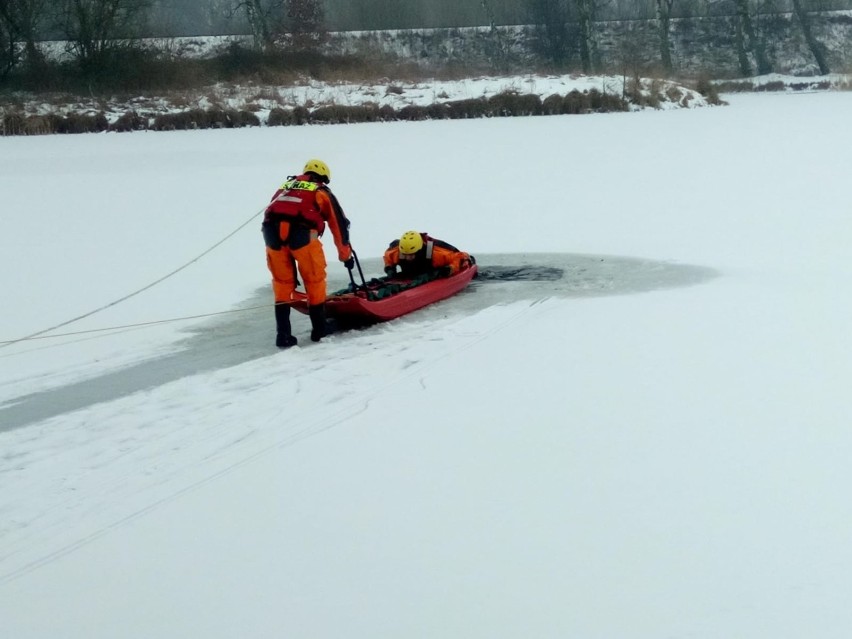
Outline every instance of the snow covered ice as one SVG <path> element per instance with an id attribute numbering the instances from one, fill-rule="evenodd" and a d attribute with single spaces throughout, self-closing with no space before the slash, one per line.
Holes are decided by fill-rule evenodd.
<path id="1" fill-rule="evenodd" d="M 75 334 L 0 347 L 0 617 L 4 636 L 17 638 L 473 638 L 846 637 L 852 624 L 852 546 L 850 383 L 852 376 L 849 183 L 852 92 L 815 94 L 734 96 L 729 107 L 579 116 L 0 139 L 0 270 L 3 274 L 0 340 L 13 340 L 108 305 L 185 264 L 239 228 L 226 242 L 155 287 L 55 331 Z M 562 270 L 562 279 L 501 284 L 483 279 L 458 296 L 395 322 L 309 344 L 307 317 L 292 318 L 301 346 L 278 353 L 258 213 L 281 180 L 315 155 L 331 165 L 333 189 L 352 221 L 352 244 L 373 274 L 387 242 L 414 227 L 475 254 L 484 267 L 537 266 Z M 212 317 L 89 333 L 84 331 L 215 313 Z M 347 280 L 326 239 L 332 283 Z"/>

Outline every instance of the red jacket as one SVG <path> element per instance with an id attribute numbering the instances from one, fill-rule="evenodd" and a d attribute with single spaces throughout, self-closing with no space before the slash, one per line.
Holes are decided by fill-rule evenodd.
<path id="1" fill-rule="evenodd" d="M 291 235 L 291 227 L 313 230 L 319 237 L 324 233 L 326 223 L 331 230 L 340 261 L 344 261 L 351 256 L 348 231 L 349 222 L 336 199 L 326 184 L 315 181 L 310 175 L 304 174 L 290 179 L 276 191 L 265 211 L 264 234 L 271 249 L 276 247 L 270 241 L 270 230 L 274 237 L 276 229 L 280 245 L 287 245 Z"/>

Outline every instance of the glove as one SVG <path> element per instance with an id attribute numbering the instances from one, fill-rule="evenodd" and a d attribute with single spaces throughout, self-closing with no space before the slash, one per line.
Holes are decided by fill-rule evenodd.
<path id="1" fill-rule="evenodd" d="M 396 274 L 396 266 L 387 266 L 383 269 L 387 277 L 394 277 Z"/>
<path id="2" fill-rule="evenodd" d="M 344 266 L 349 270 L 353 269 L 355 264 L 354 257 L 351 256 L 343 262 Z"/>

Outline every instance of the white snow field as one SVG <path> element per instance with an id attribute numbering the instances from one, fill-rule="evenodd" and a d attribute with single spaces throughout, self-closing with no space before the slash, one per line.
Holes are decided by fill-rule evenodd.
<path id="1" fill-rule="evenodd" d="M 852 333 L 850 180 L 852 92 L 738 95 L 725 107 L 599 115 L 0 139 L 0 513 L 0 635 L 14 639 L 261 639 L 772 638 L 846 639 L 852 627 L 852 428 Z M 281 181 L 315 155 L 331 165 L 333 188 L 352 221 L 352 241 L 370 277 L 387 243 L 408 229 L 425 230 L 476 255 L 485 275 L 461 295 L 397 321 L 309 343 L 307 317 L 293 316 L 299 347 L 278 352 L 258 214 Z M 506 282 L 488 277 L 514 269 L 549 275 Z M 326 237 L 333 287 L 347 281 Z"/>

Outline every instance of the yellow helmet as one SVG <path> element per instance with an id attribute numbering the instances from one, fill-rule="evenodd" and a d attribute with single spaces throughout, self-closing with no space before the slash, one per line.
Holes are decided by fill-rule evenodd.
<path id="1" fill-rule="evenodd" d="M 406 231 L 401 237 L 399 243 L 399 252 L 404 255 L 412 255 L 418 252 L 423 246 L 423 240 L 421 234 L 416 231 Z"/>
<path id="2" fill-rule="evenodd" d="M 311 159 L 306 162 L 303 171 L 303 173 L 313 172 L 329 181 L 330 181 L 331 177 L 330 171 L 327 165 L 322 161 L 318 159 Z"/>

